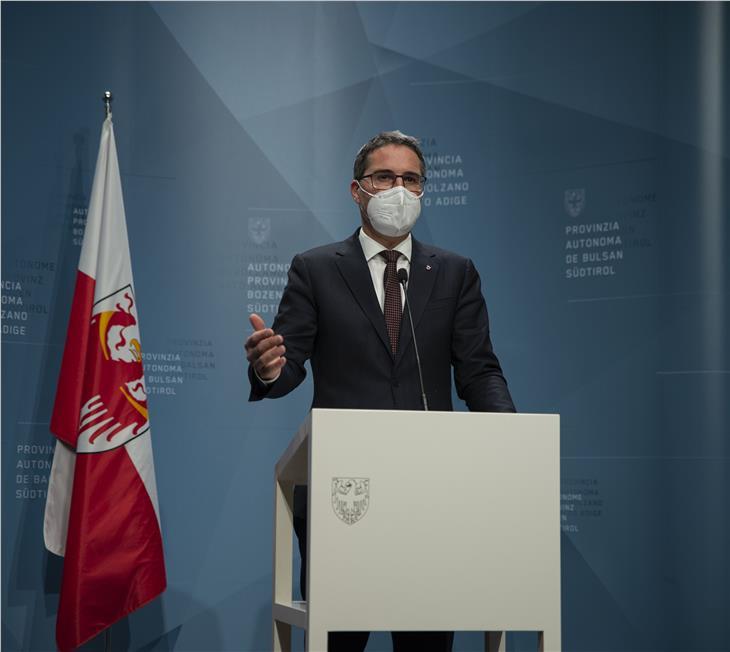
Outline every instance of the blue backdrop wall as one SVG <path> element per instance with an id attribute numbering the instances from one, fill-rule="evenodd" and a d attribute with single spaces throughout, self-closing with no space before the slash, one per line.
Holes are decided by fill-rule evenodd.
<path id="1" fill-rule="evenodd" d="M 730 10 L 724 4 L 417 3 L 2 3 L 2 649 L 51 650 L 62 561 L 43 551 L 42 518 L 53 443 L 48 428 L 102 119 L 101 92 L 111 88 L 141 326 L 169 583 L 164 596 L 113 628 L 115 650 L 266 650 L 270 642 L 272 466 L 309 407 L 310 382 L 285 399 L 248 405 L 243 345 L 252 309 L 272 320 L 293 253 L 351 234 L 359 221 L 348 192 L 353 157 L 361 144 L 379 130 L 397 128 L 422 138 L 431 171 L 417 237 L 472 257 L 481 273 L 495 342 L 519 410 L 562 414 L 563 637 L 565 650 L 730 650 L 729 457 L 728 203 Z M 478 650 L 479 638 L 461 632 L 455 650 Z M 368 649 L 388 649 L 388 637 L 375 636 Z"/>

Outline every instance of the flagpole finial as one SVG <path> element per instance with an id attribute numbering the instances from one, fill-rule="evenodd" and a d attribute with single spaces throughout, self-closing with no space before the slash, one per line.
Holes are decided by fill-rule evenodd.
<path id="1" fill-rule="evenodd" d="M 105 106 L 105 117 L 111 117 L 111 103 L 113 100 L 113 96 L 111 91 L 105 91 L 102 98 Z"/>

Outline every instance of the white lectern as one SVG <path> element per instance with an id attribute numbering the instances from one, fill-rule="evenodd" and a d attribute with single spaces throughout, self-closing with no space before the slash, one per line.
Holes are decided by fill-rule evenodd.
<path id="1" fill-rule="evenodd" d="M 486 649 L 505 650 L 505 631 L 538 631 L 540 651 L 561 649 L 559 415 L 550 415 L 313 409 L 275 467 L 273 649 L 278 652 L 291 649 L 291 625 L 306 629 L 307 651 L 325 652 L 328 631 L 484 631 Z M 292 508 L 294 484 L 309 485 L 308 528 L 307 603 L 292 600 Z"/>

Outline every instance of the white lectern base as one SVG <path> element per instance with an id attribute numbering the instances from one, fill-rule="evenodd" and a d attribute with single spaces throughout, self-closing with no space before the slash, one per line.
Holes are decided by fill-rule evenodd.
<path id="1" fill-rule="evenodd" d="M 273 650 L 290 650 L 290 625 L 306 628 L 308 651 L 325 652 L 328 631 L 484 631 L 487 649 L 504 650 L 504 631 L 539 631 L 540 650 L 560 650 L 560 533 L 559 416 L 547 415 L 340 410 L 313 410 L 276 466 Z M 292 508 L 294 484 L 309 484 L 307 603 L 292 601 Z"/>

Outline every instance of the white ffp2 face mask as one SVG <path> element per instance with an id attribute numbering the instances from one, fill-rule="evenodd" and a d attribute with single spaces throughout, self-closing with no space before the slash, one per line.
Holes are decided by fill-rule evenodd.
<path id="1" fill-rule="evenodd" d="M 380 192 L 374 195 L 363 189 L 358 182 L 360 189 L 371 197 L 367 207 L 367 214 L 373 228 L 382 235 L 390 237 L 396 237 L 404 235 L 411 231 L 421 212 L 420 196 L 413 193 L 402 186 L 395 186 L 388 190 Z"/>

